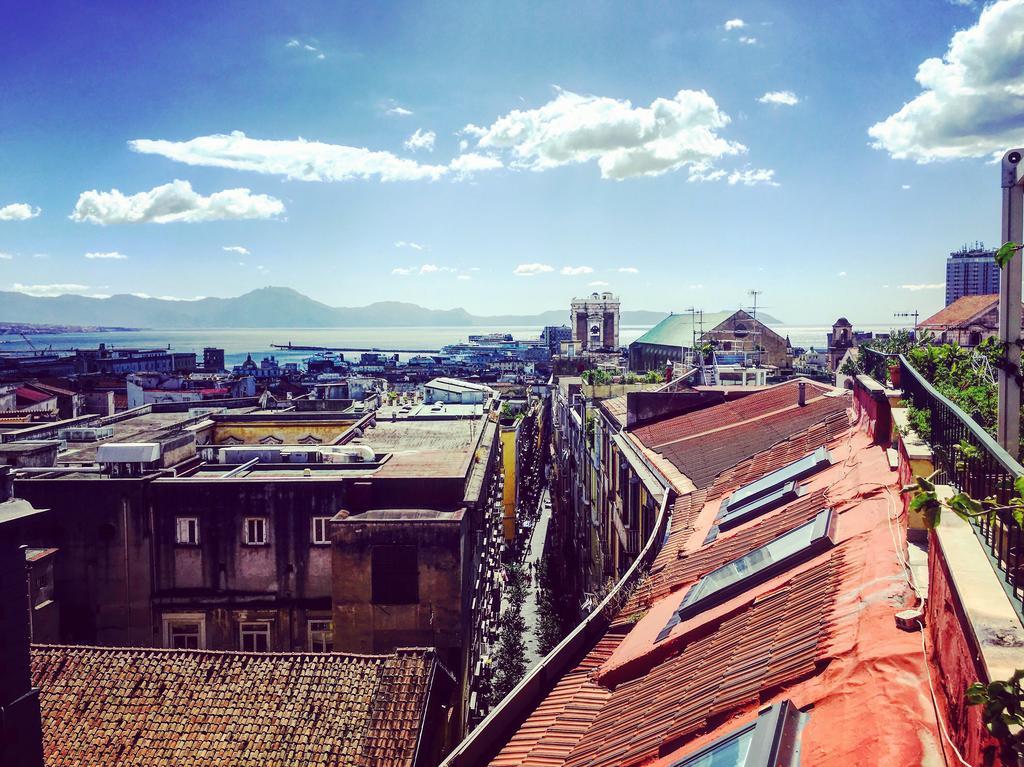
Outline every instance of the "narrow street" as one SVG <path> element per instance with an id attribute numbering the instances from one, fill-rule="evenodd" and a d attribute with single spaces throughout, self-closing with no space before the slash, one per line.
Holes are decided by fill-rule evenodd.
<path id="1" fill-rule="evenodd" d="M 526 625 L 526 633 L 524 637 L 527 673 L 542 659 L 538 644 L 539 617 L 538 600 L 539 579 L 538 575 L 543 555 L 548 526 L 551 518 L 551 500 L 546 487 L 541 495 L 539 516 L 533 528 L 529 544 L 525 551 L 524 566 L 528 576 L 527 596 L 522 610 L 522 615 Z"/>

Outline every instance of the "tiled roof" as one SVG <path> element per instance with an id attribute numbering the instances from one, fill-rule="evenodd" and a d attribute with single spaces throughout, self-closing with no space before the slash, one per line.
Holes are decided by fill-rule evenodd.
<path id="1" fill-rule="evenodd" d="M 151 767 L 173 765 L 336 767 L 340 765 L 411 765 L 427 700 L 427 688 L 436 660 L 431 650 L 400 650 L 393 655 L 289 654 L 54 646 L 34 646 L 32 658 L 33 683 L 40 688 L 46 767 Z"/>
<path id="2" fill-rule="evenodd" d="M 920 322 L 918 327 L 945 329 L 956 327 L 965 323 L 975 316 L 989 309 L 999 301 L 999 294 L 968 295 L 962 297 L 930 317 Z"/>
<path id="3" fill-rule="evenodd" d="M 613 422 L 621 428 L 626 425 L 627 407 L 627 397 L 624 395 L 607 399 L 599 402 L 599 406 Z"/>
<path id="4" fill-rule="evenodd" d="M 632 432 L 647 448 L 662 455 L 698 488 L 708 488 L 722 472 L 814 425 L 844 412 L 849 405 L 849 397 L 840 395 L 831 387 L 807 381 L 805 405 L 797 404 L 798 383 L 794 380 L 732 401 L 644 426 Z"/>
<path id="5" fill-rule="evenodd" d="M 694 582 L 703 575 L 758 548 L 813 518 L 820 511 L 828 506 L 825 492 L 819 489 L 784 507 L 778 513 L 770 514 L 754 524 L 743 525 L 729 533 L 723 533 L 709 545 L 690 551 L 666 547 L 667 555 L 659 559 L 651 569 L 650 582 L 643 590 L 638 590 L 638 599 L 646 601 L 646 605 L 641 601 L 639 606 L 644 607 L 687 584 Z"/>
<path id="6" fill-rule="evenodd" d="M 603 706 L 611 696 L 610 690 L 594 681 L 591 673 L 608 659 L 628 629 L 608 631 L 580 664 L 560 679 L 553 689 L 492 763 L 496 767 L 520 767 L 524 765 L 559 765 L 563 763 Z"/>
<path id="7" fill-rule="evenodd" d="M 717 716 L 740 707 L 758 703 L 761 696 L 814 673 L 823 655 L 828 633 L 827 621 L 835 598 L 841 555 L 833 554 L 747 607 L 721 621 L 711 631 L 687 644 L 681 652 L 657 665 L 647 673 L 619 684 L 565 762 L 566 767 L 593 767 L 600 764 L 627 767 L 653 759 L 717 721 Z"/>
<path id="8" fill-rule="evenodd" d="M 585 677 L 579 667 L 560 681 L 494 760 L 495 765 L 523 767 L 666 767 L 755 717 L 761 704 L 789 699 L 811 715 L 802 735 L 805 763 L 838 767 L 854 764 L 921 764 L 940 749 L 931 701 L 918 693 L 927 685 L 918 636 L 897 629 L 892 615 L 915 598 L 893 549 L 893 524 L 902 529 L 895 486 L 884 452 L 841 413 L 806 429 L 722 473 L 711 488 L 684 495 L 674 502 L 671 534 L 651 569 L 602 640 L 614 646 L 607 660 Z M 663 642 L 655 640 L 695 579 L 796 527 L 827 505 L 839 515 L 831 548 L 682 621 Z M 834 465 L 804 480 L 805 494 L 796 501 L 704 542 L 723 495 L 788 463 L 824 443 L 830 446 Z M 884 677 L 897 687 L 884 705 L 877 705 L 877 679 Z"/>

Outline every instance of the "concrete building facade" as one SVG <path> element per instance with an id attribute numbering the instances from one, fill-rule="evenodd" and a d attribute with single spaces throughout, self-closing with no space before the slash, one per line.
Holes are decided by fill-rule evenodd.
<path id="1" fill-rule="evenodd" d="M 573 340 L 578 343 L 582 351 L 608 350 L 617 349 L 619 345 L 619 333 L 620 299 L 610 292 L 596 293 L 584 298 L 574 298 L 571 304 L 570 323 L 573 333 Z"/>
<path id="2" fill-rule="evenodd" d="M 995 294 L 999 293 L 999 284 L 1000 270 L 994 259 L 995 250 L 985 249 L 979 242 L 973 247 L 964 246 L 961 250 L 950 253 L 946 264 L 946 290 L 945 305 L 949 306 L 960 298 L 967 296 Z"/>

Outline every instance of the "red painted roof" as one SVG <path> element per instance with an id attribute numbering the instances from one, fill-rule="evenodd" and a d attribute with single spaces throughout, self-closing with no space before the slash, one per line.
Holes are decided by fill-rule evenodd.
<path id="1" fill-rule="evenodd" d="M 57 396 L 51 393 L 42 391 L 32 386 L 22 386 L 14 390 L 18 399 L 27 401 L 31 403 L 39 403 L 49 401 Z"/>
<path id="2" fill-rule="evenodd" d="M 837 435 L 835 422 L 811 427 L 723 474 L 710 491 L 700 490 L 675 502 L 672 535 L 650 572 L 604 638 L 614 648 L 603 664 L 586 675 L 581 667 L 565 677 L 495 759 L 493 764 L 535 767 L 562 764 L 572 767 L 667 767 L 754 719 L 761 705 L 790 699 L 809 715 L 801 740 L 801 764 L 826 766 L 923 764 L 942 757 L 919 636 L 898 630 L 893 613 L 910 606 L 914 597 L 892 546 L 906 539 L 896 476 L 890 472 L 884 452 L 852 426 Z M 825 504 L 838 514 L 834 547 L 676 625 L 663 642 L 654 641 L 694 581 L 711 570 L 749 552 L 813 516 Z M 834 465 L 803 481 L 808 491 L 797 501 L 703 543 L 724 494 L 803 455 L 809 442 L 829 435 Z M 570 676 L 575 693 L 564 695 Z M 529 734 L 530 749 L 517 748 Z"/>
<path id="3" fill-rule="evenodd" d="M 806 380 L 805 406 L 798 405 L 798 381 L 789 382 L 712 407 L 671 418 L 639 428 L 632 432 L 646 447 L 662 455 L 699 488 L 709 487 L 722 472 L 807 428 L 845 411 L 851 400 L 838 389 Z"/>

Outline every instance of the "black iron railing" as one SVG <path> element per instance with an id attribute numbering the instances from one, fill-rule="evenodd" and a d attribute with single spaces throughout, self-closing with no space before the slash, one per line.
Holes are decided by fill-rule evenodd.
<path id="1" fill-rule="evenodd" d="M 930 434 L 921 435 L 933 450 L 937 483 L 950 485 L 976 499 L 994 498 L 1003 506 L 1015 492 L 1014 482 L 1024 474 L 1024 467 L 996 442 L 987 431 L 958 406 L 939 392 L 901 355 L 886 355 L 867 348 L 861 358 L 867 373 L 881 383 L 885 383 L 885 373 L 876 376 L 876 371 L 886 371 L 892 365 L 899 364 L 899 386 L 906 401 L 915 408 L 925 412 L 922 416 L 930 427 Z M 1019 617 L 1024 621 L 1024 532 L 1009 512 L 997 512 L 994 517 L 982 516 L 975 518 L 973 526 Z"/>

